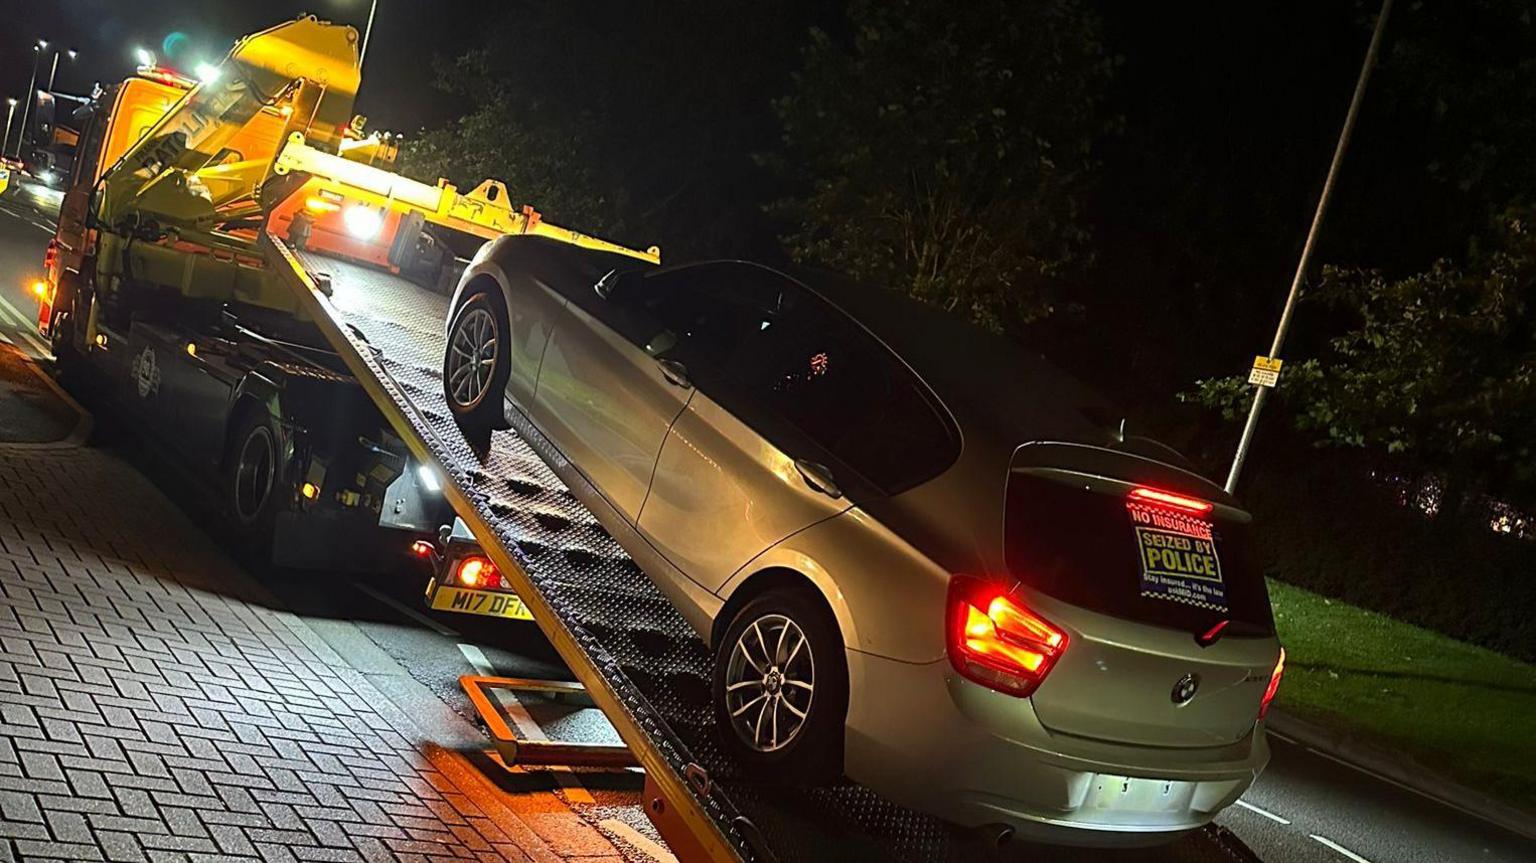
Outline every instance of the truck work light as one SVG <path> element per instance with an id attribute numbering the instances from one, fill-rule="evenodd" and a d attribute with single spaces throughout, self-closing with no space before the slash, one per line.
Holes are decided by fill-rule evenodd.
<path id="1" fill-rule="evenodd" d="M 363 205 L 354 205 L 347 208 L 343 213 L 343 219 L 348 231 L 354 238 L 365 241 L 370 241 L 377 237 L 383 226 L 383 217 L 380 212 Z"/>

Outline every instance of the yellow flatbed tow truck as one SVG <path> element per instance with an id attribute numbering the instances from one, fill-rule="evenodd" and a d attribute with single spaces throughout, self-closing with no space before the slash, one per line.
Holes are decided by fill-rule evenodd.
<path id="1" fill-rule="evenodd" d="M 1004 859 L 951 826 L 895 805 L 854 784 L 788 789 L 765 784 L 732 760 L 718 744 L 708 700 L 711 653 L 664 596 L 582 504 L 596 494 L 525 421 L 476 442 L 467 441 L 445 405 L 440 374 L 450 285 L 464 257 L 485 239 L 510 234 L 568 250 L 591 248 L 658 262 L 659 251 L 627 249 L 546 223 L 531 209 L 511 206 L 505 187 L 490 181 L 466 196 L 449 186 L 418 183 L 388 171 L 387 145 L 347 145 L 362 138 L 348 119 L 357 82 L 357 33 L 348 28 L 304 17 L 240 41 L 211 82 L 168 81 L 158 110 L 151 102 L 112 166 L 77 168 L 79 195 L 53 250 L 39 329 L 79 360 L 138 348 L 134 330 L 171 318 L 181 338 L 194 311 L 243 314 L 242 331 L 217 330 L 219 337 L 308 360 L 323 352 L 325 370 L 369 400 L 381 426 L 371 440 L 390 440 L 434 478 L 465 528 L 417 548 L 434 555 L 468 536 L 499 580 L 495 590 L 453 565 L 428 591 L 465 603 L 510 589 L 617 731 L 632 762 L 645 769 L 645 810 L 677 857 L 684 861 L 949 860 Z M 475 678 L 465 685 L 502 752 L 545 763 L 612 764 L 622 760 L 592 748 L 517 742 L 484 691 L 498 682 Z M 1219 827 L 1173 849 L 1150 853 L 1146 860 L 1191 863 L 1255 859 Z M 142 361 L 124 385 L 166 386 L 160 366 Z M 204 357 L 204 341 L 187 340 L 175 354 Z M 86 144 L 112 153 L 111 136 L 92 141 Z M 569 685 L 535 684 L 562 693 Z M 1051 860 L 1073 859 L 1052 849 Z M 309 497 L 302 484 L 289 494 Z"/>

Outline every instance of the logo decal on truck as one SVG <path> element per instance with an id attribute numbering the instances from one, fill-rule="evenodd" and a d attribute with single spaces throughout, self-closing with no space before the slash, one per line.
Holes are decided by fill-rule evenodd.
<path id="1" fill-rule="evenodd" d="M 134 360 L 132 364 L 131 375 L 136 385 L 138 394 L 142 399 L 147 399 L 158 391 L 161 376 L 155 353 L 151 347 L 146 346 L 143 350 Z"/>

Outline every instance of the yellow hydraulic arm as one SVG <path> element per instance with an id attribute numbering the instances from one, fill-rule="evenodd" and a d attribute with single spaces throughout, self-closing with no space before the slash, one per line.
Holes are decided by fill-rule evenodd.
<path id="1" fill-rule="evenodd" d="M 333 192 L 350 203 L 401 212 L 420 212 L 426 222 L 490 240 L 506 234 L 529 234 L 543 236 L 582 247 L 621 254 L 653 263 L 660 262 L 660 250 L 654 246 L 642 252 L 545 222 L 531 207 L 513 208 L 504 183 L 488 179 L 469 194 L 460 194 L 455 186 L 441 179 L 435 187 L 310 146 L 299 132 L 291 134 L 271 170 L 275 176 L 308 175 L 319 181 L 319 187 Z"/>
<path id="2" fill-rule="evenodd" d="M 194 224 L 212 219 L 218 206 L 253 193 L 286 135 L 279 134 L 265 152 L 232 152 L 227 145 L 264 110 L 279 110 L 287 129 L 303 130 L 307 139 L 334 152 L 339 149 L 360 80 L 356 29 L 306 16 L 240 39 L 220 66 L 184 96 L 102 177 L 98 214 L 104 225 L 115 226 L 138 210 L 163 221 Z M 242 181 L 220 181 L 232 174 Z M 206 182 L 198 176 L 200 171 L 210 174 Z"/>
<path id="3" fill-rule="evenodd" d="M 284 223 L 329 227 L 312 213 L 291 211 L 296 191 L 328 194 L 331 213 L 389 220 L 391 227 L 425 222 L 489 239 L 508 233 L 534 234 L 656 262 L 658 250 L 634 251 L 543 222 L 531 208 L 512 209 L 503 184 L 489 180 L 466 196 L 444 181 L 434 187 L 399 176 L 368 162 L 392 163 L 395 145 L 386 139 L 348 140 L 361 134 L 352 123 L 353 102 L 360 80 L 356 29 L 304 16 L 238 40 L 226 59 L 177 100 L 101 175 L 93 202 L 98 235 L 94 287 L 105 299 L 126 289 L 175 290 L 189 300 L 245 304 L 299 315 L 292 292 L 268 276 L 254 241 L 254 228 L 271 221 L 287 201 Z M 330 251 L 377 266 L 387 262 L 377 246 L 391 237 L 345 239 Z M 94 303 L 83 323 L 89 344 L 99 335 L 101 303 Z M 359 205 L 370 207 L 374 213 L 351 213 Z"/>

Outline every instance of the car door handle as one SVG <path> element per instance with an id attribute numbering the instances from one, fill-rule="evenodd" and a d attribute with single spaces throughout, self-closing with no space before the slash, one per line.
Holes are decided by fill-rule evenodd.
<path id="1" fill-rule="evenodd" d="M 840 499 L 843 493 L 836 483 L 829 469 L 824 465 L 799 458 L 795 463 L 795 467 L 810 488 L 833 499 Z"/>
<path id="2" fill-rule="evenodd" d="M 670 383 L 681 388 L 688 389 L 692 386 L 685 366 L 679 361 L 668 359 L 662 359 L 657 361 L 664 378 Z"/>

